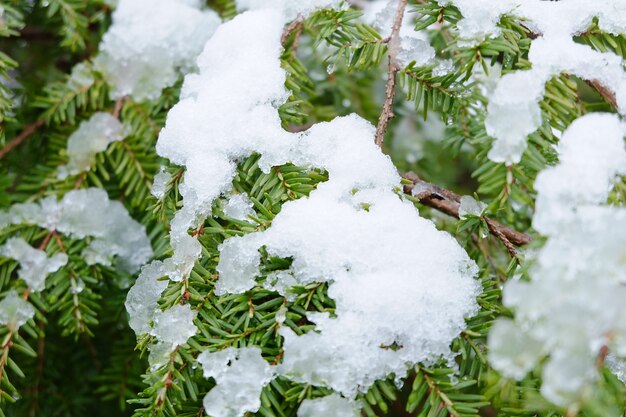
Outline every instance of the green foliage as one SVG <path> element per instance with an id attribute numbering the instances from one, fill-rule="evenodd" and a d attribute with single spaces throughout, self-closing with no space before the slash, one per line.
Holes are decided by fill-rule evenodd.
<path id="1" fill-rule="evenodd" d="M 0 245 L 15 235 L 50 254 L 68 253 L 68 265 L 48 277 L 43 293 L 29 293 L 19 275 L 16 262 L 0 257 L 0 299 L 13 288 L 36 307 L 36 316 L 15 333 L 0 325 L 0 416 L 75 416 L 194 417 L 203 415 L 202 398 L 216 383 L 203 378 L 195 360 L 201 351 L 253 345 L 260 347 L 267 362 L 280 363 L 283 349 L 275 314 L 282 305 L 287 309 L 285 325 L 299 335 L 315 329 L 305 316 L 310 312 L 334 312 L 335 306 L 325 283 L 295 288 L 293 302 L 262 287 L 271 272 L 288 268 L 292 260 L 263 256 L 258 285 L 244 294 L 215 296 L 219 246 L 226 238 L 267 229 L 286 202 L 306 197 L 329 177 L 325 172 L 287 164 L 262 173 L 257 154 L 239 162 L 232 192 L 248 194 L 257 214 L 241 221 L 224 215 L 225 198 L 215 201 L 211 215 L 196 231 L 203 253 L 188 277 L 179 282 L 169 282 L 160 303 L 162 308 L 188 303 L 198 314 L 195 323 L 200 332 L 158 364 L 148 364 L 148 348 L 156 343 L 150 335 L 137 340 L 128 326 L 123 300 L 136 277 L 121 273 L 114 267 L 88 265 L 80 255 L 88 242 L 33 226 L 13 226 L 0 230 Z M 111 101 L 106 80 L 91 67 L 98 40 L 109 25 L 111 8 L 102 1 L 56 0 L 34 2 L 14 0 L 2 4 L 0 78 L 20 82 L 19 90 L 0 81 L 0 145 L 15 138 L 27 126 L 39 120 L 40 129 L 2 159 L 0 169 L 0 210 L 16 202 L 32 202 L 46 196 L 61 196 L 70 190 L 91 187 L 105 188 L 110 198 L 120 200 L 135 219 L 145 226 L 158 260 L 172 254 L 167 238 L 169 223 L 182 202 L 179 188 L 185 174 L 181 167 L 165 166 L 172 176 L 161 199 L 149 195 L 154 176 L 166 162 L 156 154 L 155 145 L 169 109 L 179 100 L 181 80 L 153 102 Z M 528 138 L 529 145 L 520 163 L 509 167 L 487 160 L 492 141 L 485 129 L 487 98 L 475 81 L 493 72 L 529 69 L 528 52 L 533 35 L 522 23 L 507 15 L 500 21 L 500 35 L 471 45 L 459 41 L 455 28 L 461 16 L 456 8 L 431 1 L 409 3 L 415 29 L 425 32 L 440 58 L 452 61 L 452 71 L 442 75 L 434 65 L 418 66 L 415 61 L 398 71 L 398 85 L 385 148 L 401 171 L 414 171 L 425 179 L 464 194 L 473 194 L 489 204 L 488 217 L 529 234 L 534 200 L 533 182 L 538 172 L 556 160 L 554 148 L 560 133 L 577 117 L 593 110 L 611 111 L 610 105 L 582 81 L 563 73 L 548 82 L 542 103 L 543 125 Z M 504 379 L 489 367 L 486 348 L 488 332 L 495 318 L 512 314 L 502 306 L 501 285 L 525 269 L 520 256 L 512 258 L 489 229 L 484 217 L 448 218 L 410 199 L 438 227 L 454 235 L 480 267 L 481 292 L 478 313 L 467 321 L 467 329 L 453 341 L 454 363 L 417 364 L 409 373 L 377 382 L 358 398 L 366 416 L 468 417 L 473 416 L 560 416 L 566 414 L 540 398 L 540 368 L 519 382 Z M 290 95 L 278 111 L 285 128 L 300 132 L 314 123 L 355 112 L 376 123 L 383 101 L 389 41 L 360 19 L 360 10 L 321 10 L 295 25 L 285 42 L 281 61 Z M 115 114 L 129 129 L 130 135 L 98 154 L 91 171 L 64 179 L 57 178 L 57 168 L 67 162 L 67 140 L 80 123 L 99 110 Z M 263 390 L 259 417 L 295 417 L 302 400 L 326 396 L 330 390 L 277 378 Z M 618 416 L 624 409 L 625 387 L 607 370 L 579 416 Z M 602 52 L 609 51 L 625 56 L 626 38 L 601 32 L 595 23 L 576 39 Z M 205 3 L 227 20 L 237 14 L 234 0 L 210 0 Z M 87 86 L 73 82 L 69 74 L 77 63 L 85 63 L 95 81 Z M 610 200 L 618 205 L 626 202 L 626 179 L 614 189 Z M 403 146 L 414 146 L 418 156 L 409 157 Z"/>

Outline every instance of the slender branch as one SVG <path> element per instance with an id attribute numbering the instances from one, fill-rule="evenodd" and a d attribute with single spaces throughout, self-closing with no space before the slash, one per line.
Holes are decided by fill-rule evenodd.
<path id="1" fill-rule="evenodd" d="M 586 83 L 592 87 L 604 98 L 606 102 L 610 104 L 613 109 L 617 110 L 618 107 L 615 93 L 608 88 L 599 81 L 597 80 L 586 80 Z"/>
<path id="2" fill-rule="evenodd" d="M 18 146 L 29 137 L 40 127 L 44 124 L 44 120 L 41 119 L 25 127 L 24 130 L 10 142 L 4 147 L 0 151 L 0 160 L 16 147 Z"/>
<path id="3" fill-rule="evenodd" d="M 388 43 L 388 76 L 386 86 L 386 96 L 382 111 L 376 129 L 375 142 L 378 146 L 382 146 L 386 130 L 390 120 L 394 117 L 393 110 L 393 101 L 395 96 L 396 76 L 399 69 L 396 63 L 396 57 L 399 47 L 399 33 L 402 23 L 407 3 L 407 0 L 399 0 L 393 25 L 391 34 Z"/>
<path id="4" fill-rule="evenodd" d="M 301 32 L 303 23 L 303 19 L 302 15 L 298 15 L 295 20 L 293 20 L 285 30 L 281 37 L 281 44 L 284 45 L 289 36 L 295 31 L 298 38 Z M 294 40 L 295 45 L 297 45 L 298 39 Z"/>
<path id="5" fill-rule="evenodd" d="M 436 185 L 424 181 L 411 171 L 403 176 L 412 182 L 412 184 L 404 186 L 404 193 L 411 195 L 415 186 L 417 186 L 419 191 L 416 196 L 421 203 L 458 219 L 459 217 L 460 196 L 450 191 Z M 502 241 L 509 252 L 514 256 L 515 252 L 513 245 L 520 246 L 530 243 L 532 238 L 524 233 L 514 230 L 492 219 L 485 219 L 491 232 Z"/>

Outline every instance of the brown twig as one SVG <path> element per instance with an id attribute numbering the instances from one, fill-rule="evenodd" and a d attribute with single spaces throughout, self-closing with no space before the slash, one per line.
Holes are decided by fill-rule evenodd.
<path id="1" fill-rule="evenodd" d="M 415 186 L 419 186 L 420 191 L 416 196 L 421 203 L 458 219 L 459 217 L 460 196 L 448 190 L 422 180 L 416 174 L 409 172 L 403 176 L 413 183 L 404 186 L 404 193 L 411 195 Z M 485 219 L 488 225 L 490 230 L 497 238 L 501 240 L 511 255 L 515 256 L 515 249 L 513 245 L 520 246 L 530 243 L 533 238 L 523 233 L 510 228 L 492 219 Z"/>
<path id="2" fill-rule="evenodd" d="M 618 108 L 615 93 L 605 86 L 598 80 L 586 80 L 587 84 L 594 88 L 611 106 L 614 110 Z"/>
<path id="3" fill-rule="evenodd" d="M 112 110 L 112 114 L 114 117 L 119 119 L 120 114 L 124 103 L 127 97 L 125 96 L 124 96 L 117 99 Z"/>
<path id="4" fill-rule="evenodd" d="M 386 96 L 382 111 L 377 124 L 375 139 L 376 145 L 381 146 L 383 142 L 385 133 L 390 120 L 394 117 L 393 110 L 393 101 L 395 96 L 396 76 L 399 69 L 396 64 L 396 56 L 399 45 L 399 33 L 402 23 L 407 3 L 407 0 L 399 0 L 391 33 L 388 42 L 388 76 L 386 86 Z"/>
<path id="5" fill-rule="evenodd" d="M 0 160 L 4 157 L 11 151 L 18 146 L 29 137 L 40 127 L 44 124 L 44 119 L 40 119 L 35 122 L 25 127 L 23 131 L 4 147 L 0 151 Z"/>
<path id="6" fill-rule="evenodd" d="M 296 30 L 296 39 L 294 42 L 294 48 L 297 48 L 298 41 L 299 35 L 302 31 L 303 19 L 302 15 L 298 15 L 295 20 L 292 21 L 282 34 L 281 39 L 281 44 L 284 45 L 289 36 Z"/>

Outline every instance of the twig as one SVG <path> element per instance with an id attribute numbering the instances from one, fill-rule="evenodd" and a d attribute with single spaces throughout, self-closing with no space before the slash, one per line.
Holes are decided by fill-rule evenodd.
<path id="1" fill-rule="evenodd" d="M 458 219 L 459 217 L 460 196 L 448 190 L 422 180 L 416 174 L 409 172 L 403 176 L 412 182 L 412 184 L 404 186 L 404 193 L 411 195 L 414 187 L 418 185 L 421 192 L 416 195 L 421 203 Z M 510 228 L 492 219 L 485 219 L 491 232 L 502 241 L 509 252 L 514 256 L 515 250 L 513 245 L 520 246 L 528 244 L 532 241 L 531 237 L 523 233 Z"/>
<path id="2" fill-rule="evenodd" d="M 601 83 L 600 81 L 596 80 L 586 80 L 587 84 L 594 88 L 611 106 L 613 109 L 617 110 L 618 106 L 616 97 L 613 91 L 612 91 Z"/>
<path id="3" fill-rule="evenodd" d="M 124 96 L 117 99 L 114 106 L 112 110 L 112 114 L 114 117 L 119 119 L 120 113 L 124 103 L 127 97 L 125 96 Z"/>
<path id="4" fill-rule="evenodd" d="M 40 127 L 44 124 L 44 119 L 40 119 L 35 122 L 27 126 L 23 131 L 4 147 L 0 151 L 0 160 L 5 156 L 29 137 Z"/>
<path id="5" fill-rule="evenodd" d="M 302 32 L 303 19 L 302 15 L 298 15 L 295 20 L 292 21 L 282 34 L 281 39 L 281 44 L 284 45 L 289 37 L 295 30 L 297 38 L 294 42 L 294 47 L 297 48 L 299 34 Z"/>
<path id="6" fill-rule="evenodd" d="M 385 133 L 390 120 L 394 117 L 393 110 L 393 102 L 395 95 L 396 76 L 399 69 L 396 64 L 396 56 L 399 45 L 399 33 L 407 4 L 407 0 L 399 0 L 393 25 L 391 34 L 388 43 L 388 76 L 386 86 L 386 96 L 382 111 L 377 126 L 375 140 L 376 145 L 381 146 L 383 142 Z"/>

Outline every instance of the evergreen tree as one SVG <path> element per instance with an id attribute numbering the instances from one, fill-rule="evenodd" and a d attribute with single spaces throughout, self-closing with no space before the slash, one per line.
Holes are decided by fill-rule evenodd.
<path id="1" fill-rule="evenodd" d="M 598 2 L 519 0 L 393 0 L 389 1 L 275 0 L 0 0 L 0 417 L 43 416 L 367 416 L 625 416 L 626 404 L 626 251 L 626 157 L 622 116 L 626 115 L 626 4 L 621 0 Z"/>

